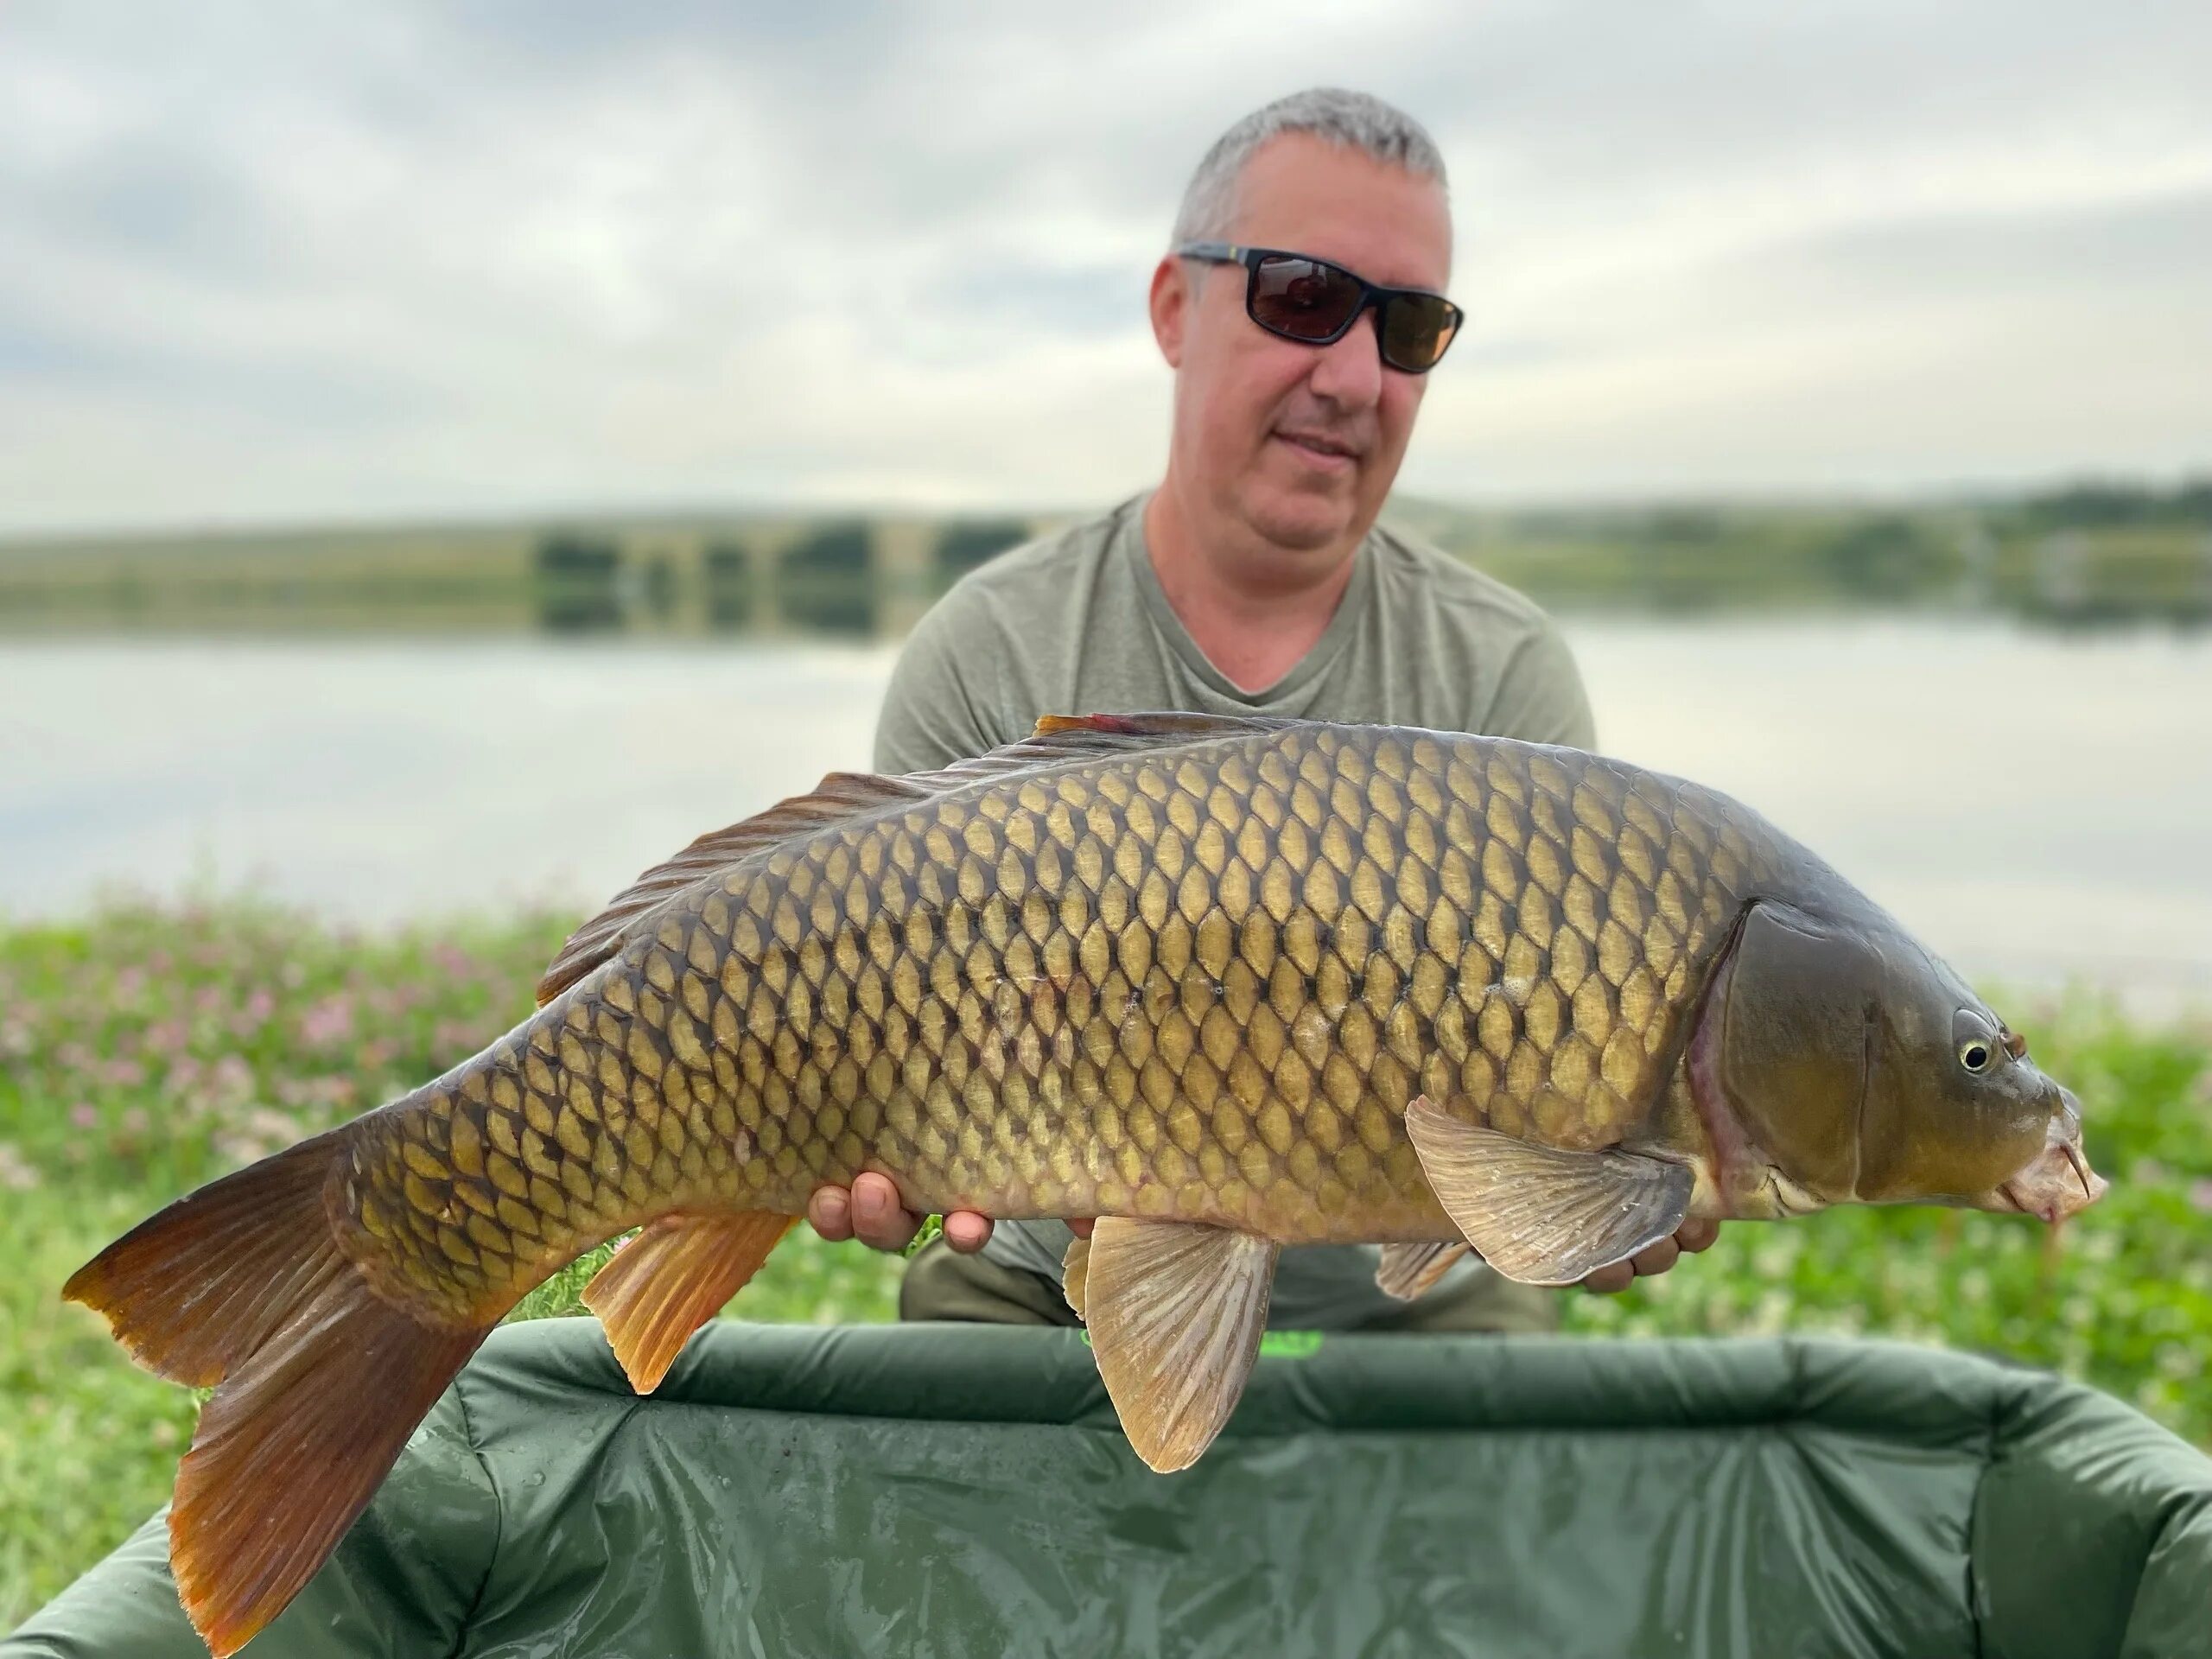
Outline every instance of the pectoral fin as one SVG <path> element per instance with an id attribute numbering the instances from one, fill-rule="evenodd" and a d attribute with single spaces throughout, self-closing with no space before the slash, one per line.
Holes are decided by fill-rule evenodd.
<path id="1" fill-rule="evenodd" d="M 582 1293 L 583 1303 L 599 1318 L 632 1385 L 640 1395 L 653 1392 L 690 1337 L 744 1286 L 797 1217 L 765 1212 L 666 1215 L 652 1223 L 604 1265 Z"/>
<path id="2" fill-rule="evenodd" d="M 1103 1217 L 1085 1246 L 1082 1240 L 1068 1254 L 1066 1294 L 1089 1327 L 1094 1351 L 1109 1396 L 1134 1449 L 1155 1471 L 1173 1471 L 1194 1463 L 1230 1414 L 1245 1384 L 1263 1332 L 1279 1246 L 1250 1235 L 1198 1224 Z"/>
<path id="3" fill-rule="evenodd" d="M 1405 1124 L 1436 1198 L 1480 1255 L 1497 1271 L 1518 1281 L 1542 1285 L 1571 1284 L 1672 1234 L 1685 1217 L 1694 1184 L 1692 1171 L 1683 1166 L 1613 1148 L 1580 1153 L 1539 1146 L 1453 1118 L 1422 1096 L 1407 1109 Z"/>
<path id="4" fill-rule="evenodd" d="M 1471 1247 L 1463 1241 L 1388 1243 L 1382 1246 L 1375 1282 L 1387 1294 L 1402 1300 L 1413 1300 L 1435 1286 L 1455 1262 L 1469 1252 Z"/>

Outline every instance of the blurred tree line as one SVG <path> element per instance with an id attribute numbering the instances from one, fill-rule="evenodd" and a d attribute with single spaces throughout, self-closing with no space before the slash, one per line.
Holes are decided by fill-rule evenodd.
<path id="1" fill-rule="evenodd" d="M 2044 625 L 2076 626 L 2155 620 L 2193 626 L 2212 621 L 2212 479 L 2164 488 L 2091 481 L 2028 496 L 1901 505 L 1727 504 L 1484 511 L 1411 502 L 1393 510 L 1399 521 L 1554 609 L 1674 613 L 1881 607 L 2007 614 Z"/>

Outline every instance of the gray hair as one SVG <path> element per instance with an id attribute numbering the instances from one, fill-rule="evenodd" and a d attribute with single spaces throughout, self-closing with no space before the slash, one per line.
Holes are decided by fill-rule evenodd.
<path id="1" fill-rule="evenodd" d="M 1428 132 L 1409 116 L 1370 94 L 1322 86 L 1292 93 L 1244 117 L 1223 133 L 1200 162 L 1185 190 L 1173 227 L 1173 246 L 1197 240 L 1227 239 L 1236 218 L 1237 183 L 1245 165 L 1266 143 L 1288 133 L 1306 133 L 1358 152 L 1381 163 L 1396 166 L 1447 188 L 1444 160 Z"/>

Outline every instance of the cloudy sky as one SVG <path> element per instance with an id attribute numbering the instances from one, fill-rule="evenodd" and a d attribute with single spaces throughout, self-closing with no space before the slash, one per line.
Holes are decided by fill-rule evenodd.
<path id="1" fill-rule="evenodd" d="M 760 504 L 1079 505 L 1141 486 L 1161 461 L 1168 384 L 1143 321 L 1142 290 L 1192 163 L 1222 125 L 1281 92 L 1324 80 L 1377 91 L 1429 124 L 1452 168 L 1467 334 L 1432 386 L 1402 485 L 1446 498 L 1541 499 L 1742 491 L 1910 491 L 2107 471 L 2164 478 L 2212 465 L 2212 16 L 2203 0 L 1845 0 L 1312 4 L 1299 0 L 1180 0 L 1100 6 L 300 0 L 10 0 L 0 8 L 0 530 Z"/>

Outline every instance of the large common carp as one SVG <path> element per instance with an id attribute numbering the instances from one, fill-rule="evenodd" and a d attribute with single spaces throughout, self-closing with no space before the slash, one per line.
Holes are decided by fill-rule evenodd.
<path id="1" fill-rule="evenodd" d="M 1103 1217 L 1067 1265 L 1106 1385 L 1132 1444 L 1156 1468 L 1187 1465 L 1230 1414 L 1256 1351 L 1280 1246 L 1306 1241 L 1382 1241 L 1385 1287 L 1411 1294 L 1468 1245 L 1516 1280 L 1565 1284 L 1638 1251 L 1693 1217 L 1780 1217 L 1842 1202 L 1930 1201 L 2061 1217 L 2094 1200 L 2075 1104 L 1969 988 L 1826 865 L 1738 804 L 1702 788 L 1579 751 L 1409 729 L 1164 715 L 1045 720 L 1031 738 L 938 774 L 842 775 L 652 869 L 569 940 L 540 985 L 540 1011 L 482 1053 L 406 1096 L 191 1193 L 111 1245 L 67 1284 L 152 1370 L 214 1390 L 176 1479 L 171 1557 L 184 1606 L 216 1654 L 232 1652 L 280 1610 L 326 1557 L 461 1364 L 524 1292 L 595 1243 L 640 1226 L 586 1293 L 635 1386 L 651 1390 L 689 1338 L 753 1274 L 819 1184 L 882 1171 L 916 1211 L 973 1208 L 998 1217 Z"/>

